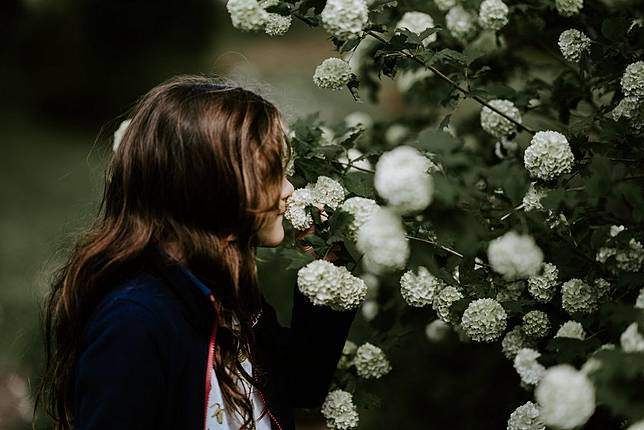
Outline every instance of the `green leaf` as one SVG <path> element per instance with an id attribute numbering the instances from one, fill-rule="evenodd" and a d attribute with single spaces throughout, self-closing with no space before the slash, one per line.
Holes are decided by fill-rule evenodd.
<path id="1" fill-rule="evenodd" d="M 460 148 L 461 144 L 459 141 L 450 134 L 444 131 L 433 128 L 423 130 L 419 133 L 417 141 L 414 145 L 421 150 L 427 151 L 438 154 L 448 154 L 453 152 Z"/>
<path id="2" fill-rule="evenodd" d="M 302 267 L 315 260 L 312 256 L 306 253 L 299 251 L 295 249 L 290 249 L 284 248 L 279 253 L 281 257 L 285 259 L 288 263 L 285 270 L 298 270 Z"/>
<path id="3" fill-rule="evenodd" d="M 365 172 L 358 171 L 356 172 L 350 172 L 345 175 L 343 183 L 347 190 L 352 193 L 362 197 L 374 199 L 375 197 L 375 192 L 373 184 L 373 174 Z"/>

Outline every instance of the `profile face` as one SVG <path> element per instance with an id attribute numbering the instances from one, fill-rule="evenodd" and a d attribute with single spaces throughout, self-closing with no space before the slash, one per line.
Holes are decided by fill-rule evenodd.
<path id="1" fill-rule="evenodd" d="M 266 223 L 258 232 L 259 246 L 272 247 L 278 246 L 284 238 L 283 219 L 283 215 L 286 209 L 286 199 L 293 193 L 294 189 L 293 185 L 288 180 L 285 175 L 282 181 L 279 209 L 269 215 Z"/>

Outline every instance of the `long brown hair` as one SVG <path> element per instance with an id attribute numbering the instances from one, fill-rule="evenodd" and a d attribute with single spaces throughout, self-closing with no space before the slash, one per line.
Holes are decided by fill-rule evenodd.
<path id="1" fill-rule="evenodd" d="M 244 428 L 252 428 L 252 405 L 237 385 L 235 373 L 244 375 L 253 385 L 258 383 L 240 367 L 238 356 L 243 352 L 253 360 L 251 318 L 261 305 L 256 280 L 255 251 L 258 231 L 278 208 L 283 174 L 283 161 L 289 152 L 281 115 L 274 105 L 252 91 L 199 76 L 179 76 L 154 88 L 141 98 L 134 110 L 130 123 L 109 165 L 101 207 L 94 225 L 80 237 L 67 262 L 58 273 L 44 307 L 43 331 L 45 342 L 46 365 L 36 402 L 43 401 L 47 413 L 54 421 L 55 429 L 70 429 L 74 427 L 73 400 L 74 369 L 80 352 L 82 334 L 93 309 L 114 284 L 112 280 L 125 276 L 151 248 L 170 246 L 180 251 L 183 263 L 209 283 L 220 285 L 218 299 L 226 311 L 217 317 L 220 326 L 215 370 L 226 403 L 245 418 Z M 240 323 L 233 331 L 230 314 Z"/>

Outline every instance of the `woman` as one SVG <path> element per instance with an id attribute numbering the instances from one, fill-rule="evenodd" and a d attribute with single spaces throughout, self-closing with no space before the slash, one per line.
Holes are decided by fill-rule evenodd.
<path id="1" fill-rule="evenodd" d="M 66 265 L 61 270 L 47 302 L 44 327 L 48 363 L 39 395 L 58 429 L 119 429 L 294 428 L 293 407 L 316 407 L 323 401 L 354 315 L 312 305 L 295 289 L 291 329 L 279 327 L 274 310 L 263 299 L 257 287 L 255 254 L 256 246 L 277 246 L 283 239 L 282 217 L 286 199 L 294 189 L 284 176 L 284 161 L 290 156 L 281 115 L 271 103 L 243 88 L 219 84 L 202 77 L 178 77 L 151 90 L 140 100 L 108 170 L 100 214 L 94 226 L 79 240 Z"/>

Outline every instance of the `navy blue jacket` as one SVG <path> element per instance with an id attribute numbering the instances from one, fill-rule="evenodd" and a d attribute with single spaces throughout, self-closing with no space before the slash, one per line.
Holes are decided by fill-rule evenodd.
<path id="1" fill-rule="evenodd" d="M 205 372 L 213 313 L 213 309 L 207 298 L 178 266 L 163 264 L 161 270 L 146 270 L 115 286 L 100 302 L 92 314 L 84 332 L 83 347 L 77 361 L 74 386 L 74 406 L 75 428 L 83 430 L 119 429 L 196 430 L 204 429 Z M 314 306 L 295 288 L 291 328 L 280 327 L 273 308 L 264 301 L 261 317 L 255 327 L 257 361 L 266 374 L 263 390 L 269 408 L 283 429 L 294 429 L 293 409 L 299 407 L 317 407 L 323 402 L 354 316 L 354 311 L 338 312 L 322 306 Z M 273 422 L 273 429 L 280 428 Z"/>

